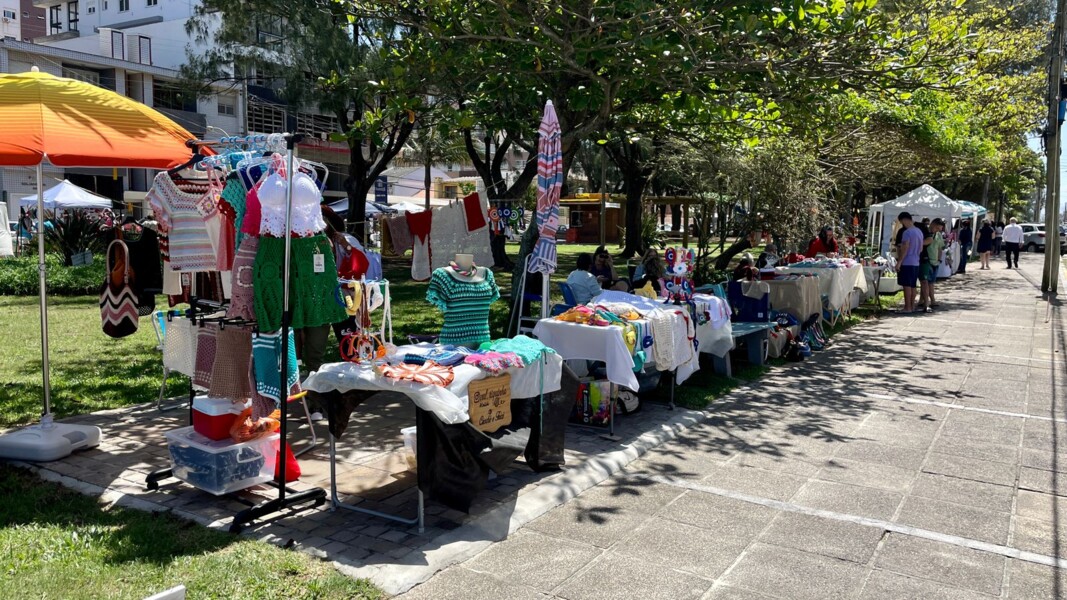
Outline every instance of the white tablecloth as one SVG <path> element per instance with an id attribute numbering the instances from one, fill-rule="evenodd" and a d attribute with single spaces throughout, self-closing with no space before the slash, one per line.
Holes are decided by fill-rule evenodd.
<path id="1" fill-rule="evenodd" d="M 698 351 L 722 357 L 734 348 L 734 342 L 730 318 L 731 310 L 727 301 L 712 295 L 702 294 L 694 294 L 693 299 L 698 311 L 708 311 L 712 317 L 706 323 L 696 326 L 696 338 L 698 342 Z"/>
<path id="2" fill-rule="evenodd" d="M 818 267 L 784 267 L 776 270 L 783 273 L 810 273 L 818 276 L 821 295 L 826 297 L 829 307 L 835 310 L 842 310 L 849 302 L 849 297 L 853 289 L 858 289 L 865 293 L 868 289 L 868 284 L 862 266 L 857 264 L 847 268 L 843 267 L 832 268 Z"/>
<path id="3" fill-rule="evenodd" d="M 605 362 L 608 381 L 636 391 L 639 386 L 633 371 L 635 364 L 623 337 L 622 328 L 615 326 L 594 326 L 549 319 L 542 319 L 537 322 L 533 332 L 535 337 L 544 344 L 553 349 L 565 359 L 582 359 Z"/>
<path id="4" fill-rule="evenodd" d="M 463 364 L 453 367 L 454 379 L 450 386 L 444 387 L 388 378 L 378 374 L 370 365 L 344 362 L 324 364 L 317 372 L 312 373 L 302 385 L 306 389 L 321 393 L 337 391 L 343 392 L 355 390 L 390 391 L 407 394 L 419 408 L 432 412 L 447 424 L 458 424 L 469 421 L 467 388 L 471 381 L 483 379 L 489 376 L 486 372 L 475 366 Z M 511 398 L 529 398 L 557 391 L 561 388 L 562 358 L 557 354 L 547 353 L 542 378 L 540 366 L 536 362 L 525 368 L 512 368 L 505 371 L 511 375 Z M 404 353 L 409 346 L 398 348 L 398 354 Z"/>

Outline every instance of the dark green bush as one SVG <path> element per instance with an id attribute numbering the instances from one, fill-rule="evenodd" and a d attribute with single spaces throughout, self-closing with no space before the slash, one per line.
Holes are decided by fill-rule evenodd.
<path id="1" fill-rule="evenodd" d="M 64 265 L 64 256 L 47 252 L 46 257 L 48 292 L 51 295 L 74 295 L 97 294 L 105 278 L 105 264 L 102 255 L 95 255 L 93 265 L 73 267 Z M 5 259 L 0 259 L 0 295 L 36 295 L 39 290 L 38 278 L 37 255 Z"/>

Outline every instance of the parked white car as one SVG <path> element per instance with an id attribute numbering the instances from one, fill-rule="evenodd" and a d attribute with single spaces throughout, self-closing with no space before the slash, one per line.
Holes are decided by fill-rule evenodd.
<path id="1" fill-rule="evenodd" d="M 1046 240 L 1045 225 L 1037 223 L 1021 223 L 1024 235 L 1023 249 L 1028 252 L 1043 252 L 1046 244 Z M 1059 243 L 1062 254 L 1067 247 L 1067 228 L 1060 227 Z"/>

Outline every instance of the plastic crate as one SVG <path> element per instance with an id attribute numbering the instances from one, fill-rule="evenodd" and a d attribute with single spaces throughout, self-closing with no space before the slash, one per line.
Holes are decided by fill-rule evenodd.
<path id="1" fill-rule="evenodd" d="M 273 480 L 279 445 L 279 437 L 277 433 L 245 443 L 236 443 L 231 440 L 213 441 L 198 433 L 190 426 L 165 433 L 174 476 L 200 489 L 215 495 L 223 495 Z"/>
<path id="2" fill-rule="evenodd" d="M 250 400 L 243 403 L 234 403 L 230 399 L 201 396 L 197 396 L 193 403 L 192 423 L 196 432 L 212 440 L 224 440 L 229 438 L 231 427 L 239 414 L 250 405 Z"/>

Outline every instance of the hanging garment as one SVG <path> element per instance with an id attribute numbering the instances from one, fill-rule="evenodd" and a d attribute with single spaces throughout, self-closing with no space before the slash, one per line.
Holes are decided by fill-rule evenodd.
<path id="1" fill-rule="evenodd" d="M 216 356 L 216 338 L 219 326 L 215 323 L 206 323 L 197 329 L 196 353 L 194 366 L 193 385 L 207 390 L 211 384 L 212 371 Z"/>
<path id="2" fill-rule="evenodd" d="M 242 224 L 245 216 L 247 192 L 238 175 L 231 172 L 220 195 L 220 207 L 223 203 L 229 206 L 233 213 L 234 247 L 235 252 L 239 248 L 245 234 L 241 230 Z"/>
<path id="3" fill-rule="evenodd" d="M 292 202 L 289 232 L 299 237 L 308 237 L 325 231 L 325 224 L 320 203 L 322 198 L 318 187 L 309 175 L 298 171 L 292 181 Z M 287 180 L 282 172 L 276 171 L 268 176 L 257 190 L 261 211 L 260 235 L 264 236 L 283 237 L 287 234 L 286 230 Z"/>
<path id="4" fill-rule="evenodd" d="M 127 247 L 122 240 L 114 240 L 108 246 L 106 258 L 106 279 L 102 286 L 99 298 L 99 305 L 104 333 L 113 338 L 120 338 L 128 336 L 136 332 L 138 328 L 137 296 L 133 289 L 131 272 L 129 268 L 129 255 Z"/>
<path id="5" fill-rule="evenodd" d="M 388 229 L 393 251 L 396 255 L 401 256 L 408 250 L 412 249 L 413 243 L 412 236 L 406 215 L 398 215 L 385 218 L 384 220 Z"/>
<path id="6" fill-rule="evenodd" d="M 433 219 L 433 211 L 423 211 L 417 213 L 407 212 L 405 216 L 413 241 L 412 265 L 411 270 L 412 279 L 416 281 L 425 281 L 431 277 L 431 262 L 432 250 L 430 246 L 430 238 Z"/>
<path id="7" fill-rule="evenodd" d="M 448 265 L 456 254 L 471 254 L 476 265 L 488 266 L 493 262 L 488 224 L 473 232 L 468 232 L 464 203 L 458 202 L 446 206 L 434 209 L 431 234 L 430 233 L 431 264 L 432 268 L 440 268 Z M 485 207 L 475 206 L 481 211 Z"/>
<path id="8" fill-rule="evenodd" d="M 218 189 L 210 184 L 206 193 L 188 193 L 181 190 L 169 174 L 165 170 L 155 177 L 153 186 L 146 196 L 159 222 L 160 229 L 167 235 L 169 260 L 172 268 L 181 271 L 212 271 L 217 269 L 216 247 L 212 243 L 210 228 L 217 230 L 219 216 L 215 198 Z"/>
<path id="9" fill-rule="evenodd" d="M 465 345 L 477 346 L 490 340 L 488 320 L 490 305 L 501 296 L 491 270 L 483 267 L 478 269 L 483 275 L 479 281 L 470 281 L 462 280 L 449 268 L 438 269 L 433 272 L 426 297 L 428 302 L 439 308 L 444 314 L 444 324 L 438 342 L 442 344 Z"/>
<path id="10" fill-rule="evenodd" d="M 235 257 L 231 274 L 231 285 L 232 293 L 231 300 L 227 313 L 228 318 L 242 318 L 248 321 L 255 320 L 253 277 L 253 271 L 260 238 L 249 236 L 243 239 Z"/>
<path id="11" fill-rule="evenodd" d="M 484 204 L 479 193 L 476 192 L 467 196 L 462 199 L 463 205 L 467 232 L 470 233 L 481 229 L 487 226 L 486 217 L 484 213 Z"/>
<path id="12" fill-rule="evenodd" d="M 226 301 L 226 285 L 224 285 L 223 276 L 217 271 L 210 272 L 178 273 L 180 279 L 181 293 L 168 296 L 169 305 L 173 307 L 179 304 L 189 303 L 193 295 L 190 281 L 195 281 L 195 296 L 200 299 L 220 303 Z"/>
<path id="13" fill-rule="evenodd" d="M 280 383 L 280 377 L 282 346 L 281 334 L 276 332 L 267 334 L 263 333 L 254 336 L 252 343 L 252 358 L 255 377 L 255 385 L 257 393 L 279 403 L 283 396 Z M 287 386 L 291 393 L 298 388 L 298 370 L 293 332 L 289 331 L 288 349 Z"/>
<path id="14" fill-rule="evenodd" d="M 239 230 L 243 236 L 253 236 L 258 237 L 260 234 L 262 209 L 258 194 L 258 187 L 252 187 L 246 195 L 245 206 L 245 213 Z"/>
<path id="15" fill-rule="evenodd" d="M 163 365 L 168 369 L 192 377 L 194 374 L 197 336 L 192 322 L 186 319 L 177 319 L 166 324 L 163 355 Z"/>
<path id="16" fill-rule="evenodd" d="M 260 394 L 257 390 L 254 364 L 254 360 L 249 359 L 248 370 L 246 374 L 246 380 L 249 386 L 253 419 L 261 419 L 267 417 L 277 410 L 279 404 L 274 400 Z"/>
<path id="17" fill-rule="evenodd" d="M 228 398 L 234 400 L 243 400 L 252 396 L 248 375 L 252 352 L 252 334 L 249 329 L 238 327 L 225 327 L 217 330 L 214 362 L 212 366 L 209 384 L 209 397 Z"/>
<path id="18" fill-rule="evenodd" d="M 217 242 L 217 267 L 220 272 L 227 272 L 231 270 L 236 250 L 236 239 L 235 224 L 236 214 L 232 206 L 220 199 L 219 206 L 219 228 Z"/>
<path id="19" fill-rule="evenodd" d="M 163 261 L 163 279 L 162 294 L 169 296 L 180 296 L 182 293 L 182 277 L 181 273 L 171 268 L 168 259 Z M 174 307 L 174 302 L 169 305 Z"/>
<path id="20" fill-rule="evenodd" d="M 332 247 L 323 233 L 311 237 L 291 239 L 290 282 L 289 304 L 292 315 L 291 327 L 295 329 L 321 326 L 343 321 L 346 317 L 344 309 L 336 299 L 337 273 Z M 283 300 L 284 239 L 261 237 L 253 268 L 253 289 L 256 321 L 261 331 L 276 331 L 280 329 Z M 321 261 L 321 271 L 315 271 L 316 260 Z"/>

